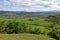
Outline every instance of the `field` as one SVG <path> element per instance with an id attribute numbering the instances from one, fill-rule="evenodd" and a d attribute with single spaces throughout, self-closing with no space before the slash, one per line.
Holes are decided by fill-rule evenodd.
<path id="1" fill-rule="evenodd" d="M 42 35 L 30 34 L 0 34 L 0 40 L 54 40 L 56 39 L 51 38 L 46 35 Z"/>

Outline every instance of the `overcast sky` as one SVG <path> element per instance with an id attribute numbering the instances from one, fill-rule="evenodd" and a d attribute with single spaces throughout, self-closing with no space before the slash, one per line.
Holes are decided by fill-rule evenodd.
<path id="1" fill-rule="evenodd" d="M 9 11 L 47 11 L 60 10 L 60 0 L 0 0 L 0 10 Z"/>

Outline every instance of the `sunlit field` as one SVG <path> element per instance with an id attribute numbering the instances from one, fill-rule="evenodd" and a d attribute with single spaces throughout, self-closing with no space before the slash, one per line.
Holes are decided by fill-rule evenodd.
<path id="1" fill-rule="evenodd" d="M 56 40 L 54 39 L 49 37 L 45 35 L 41 35 L 31 34 L 0 34 L 0 40 Z"/>

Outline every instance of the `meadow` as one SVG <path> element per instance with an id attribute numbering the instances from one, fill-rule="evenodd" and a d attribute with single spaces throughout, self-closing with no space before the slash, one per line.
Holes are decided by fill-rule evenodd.
<path id="1" fill-rule="evenodd" d="M 21 33 L 23 34 L 0 34 L 0 40 L 56 40 L 52 38 L 51 38 L 46 35 L 40 35 L 42 34 L 38 35 L 34 34 L 30 34 L 24 33 L 26 34 Z"/>
<path id="2" fill-rule="evenodd" d="M 43 17 L 39 17 L 25 18 L 18 18 L 20 19 L 16 18 L 14 19 L 0 18 L 0 40 L 60 40 L 60 15 L 52 15 L 54 16 Z"/>

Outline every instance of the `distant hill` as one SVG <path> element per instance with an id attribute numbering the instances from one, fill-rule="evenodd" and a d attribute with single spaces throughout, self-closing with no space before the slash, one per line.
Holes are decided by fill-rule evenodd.
<path id="1" fill-rule="evenodd" d="M 47 12 L 25 12 L 13 11 L 0 11 L 0 17 L 5 18 L 24 18 L 37 17 L 44 17 L 56 14 L 60 14 L 60 12 L 55 11 Z"/>

